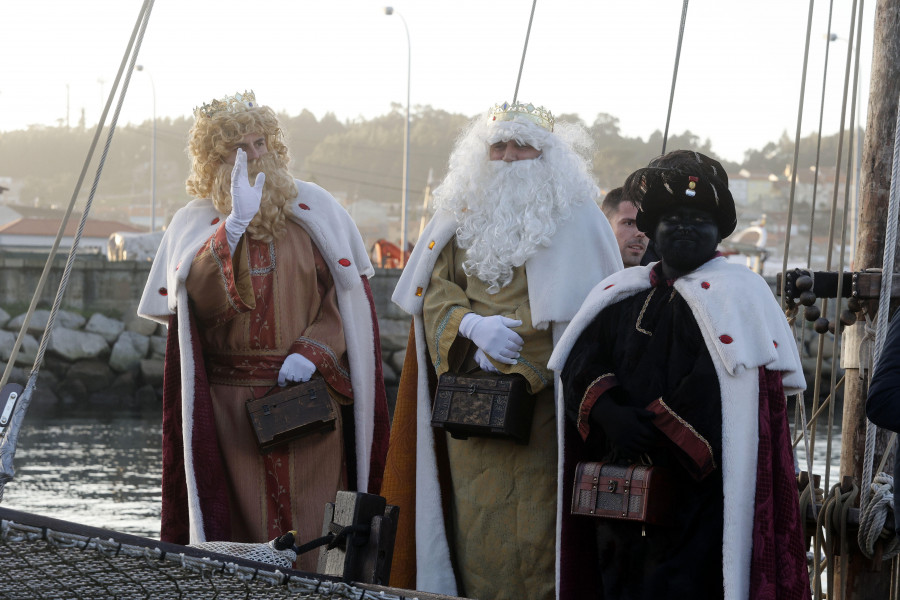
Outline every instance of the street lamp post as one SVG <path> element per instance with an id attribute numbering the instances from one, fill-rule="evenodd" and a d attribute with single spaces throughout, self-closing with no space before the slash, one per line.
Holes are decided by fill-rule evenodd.
<path id="1" fill-rule="evenodd" d="M 411 72 L 411 47 L 408 27 L 404 17 L 390 6 L 386 6 L 384 9 L 385 14 L 389 16 L 395 14 L 401 19 L 406 33 L 408 49 L 407 90 L 406 113 L 404 148 L 403 175 L 401 207 L 401 244 L 400 253 L 401 267 L 405 266 L 405 256 L 407 245 L 407 221 L 408 199 L 408 175 L 409 152 L 410 128 L 410 94 Z"/>
<path id="2" fill-rule="evenodd" d="M 152 93 L 152 129 L 151 152 L 151 222 L 150 231 L 155 232 L 156 208 L 156 104 L 155 85 L 151 73 L 146 71 L 150 81 Z M 136 71 L 145 71 L 143 65 L 135 65 Z"/>

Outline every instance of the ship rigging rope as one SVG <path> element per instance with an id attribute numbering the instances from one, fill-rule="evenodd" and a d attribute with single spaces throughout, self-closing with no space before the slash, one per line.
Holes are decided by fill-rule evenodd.
<path id="1" fill-rule="evenodd" d="M 835 165 L 835 184 L 833 192 L 829 233 L 829 246 L 826 270 L 831 271 L 835 230 L 835 220 L 838 208 L 839 183 L 841 172 L 841 160 L 844 143 L 845 119 L 847 112 L 847 98 L 850 93 L 850 125 L 848 148 L 852 148 L 856 134 L 855 127 L 857 100 L 857 80 L 859 69 L 859 58 L 864 0 L 859 0 L 859 4 L 854 0 L 850 14 L 850 29 L 848 35 L 847 50 L 837 155 Z M 852 166 L 852 153 L 848 151 L 840 232 L 840 254 L 837 271 L 837 289 L 842 289 L 847 245 L 846 234 L 850 200 L 850 190 Z M 834 395 L 840 347 L 840 320 L 843 298 L 837 293 L 832 321 L 835 325 L 835 334 L 832 338 L 832 364 L 830 374 L 830 394 Z M 829 434 L 827 438 L 826 487 L 830 479 L 831 459 L 833 440 L 831 433 L 834 420 L 834 402 L 829 408 Z M 823 299 L 822 315 L 827 314 L 827 299 Z M 851 72 L 853 76 L 852 94 L 850 90 Z M 855 54 L 855 70 L 853 60 Z"/>
<path id="2" fill-rule="evenodd" d="M 0 501 L 1 503 L 6 482 L 12 479 L 14 472 L 13 463 L 19 430 L 27 410 L 57 313 L 67 286 L 72 267 L 109 150 L 124 100 L 142 42 L 154 0 L 144 0 L 111 89 L 73 194 L 46 262 L 45 267 L 0 382 L 0 390 L 5 386 L 46 281 L 69 218 L 72 212 L 105 122 L 106 118 L 124 72 L 125 76 L 103 149 L 86 203 L 69 252 L 63 274 L 59 285 L 27 384 L 16 405 L 9 425 L 0 441 Z"/>
<path id="3" fill-rule="evenodd" d="M 880 472 L 897 436 L 892 436 L 885 451 L 873 483 L 872 470 L 874 460 L 875 426 L 867 420 L 857 541 L 864 554 L 871 559 L 876 553 L 876 542 L 884 542 L 880 549 L 883 561 L 900 555 L 900 539 L 885 524 L 888 513 L 892 512 L 894 499 L 892 477 Z M 900 110 L 898 110 L 895 134 L 891 184 L 877 324 L 867 323 L 865 339 L 860 347 L 860 368 L 871 376 L 883 348 L 887 327 L 899 217 L 898 192 L 900 177 Z M 815 556 L 824 548 L 826 565 L 816 560 L 814 571 L 815 597 L 820 595 L 820 575 L 824 567 L 829 571 L 827 597 L 833 597 L 835 573 L 833 535 L 841 539 L 841 572 L 846 572 L 847 538 L 847 510 L 855 498 L 858 489 L 855 484 L 853 491 L 843 492 L 836 485 L 817 518 L 819 527 L 816 536 Z M 850 108 L 850 129 L 848 146 L 853 147 L 857 129 L 856 123 L 861 33 L 864 0 L 854 1 L 848 43 L 835 172 L 835 182 L 840 178 L 849 82 L 853 80 Z M 818 341 L 811 423 L 807 425 L 802 395 L 797 396 L 797 409 L 802 432 L 793 444 L 805 439 L 807 467 L 812 474 L 812 459 L 816 436 L 816 419 L 824 406 L 818 408 L 825 338 L 821 336 Z M 795 199 L 803 101 L 810 31 L 808 27 L 800 96 L 786 231 L 790 233 Z M 821 143 L 826 80 L 823 76 L 810 221 L 810 235 L 807 253 L 807 266 L 811 275 L 812 249 Z M 841 234 L 837 289 L 842 289 L 844 271 L 852 154 L 848 151 Z M 835 184 L 831 209 L 826 270 L 831 271 L 839 188 Z M 833 422 L 834 396 L 843 379 L 836 383 L 836 364 L 832 363 L 830 377 L 830 393 L 826 402 L 829 409 L 829 424 Z M 832 3 L 829 8 L 824 70 L 826 74 L 831 36 Z M 825 487 L 829 485 L 832 440 L 830 434 L 827 441 Z M 787 273 L 791 236 L 785 235 L 782 274 Z M 834 308 L 834 324 L 839 324 L 842 298 L 838 295 Z M 835 335 L 832 341 L 833 362 L 838 356 L 839 336 Z M 801 327 L 797 337 L 798 347 L 804 346 L 805 328 Z M 821 314 L 827 314 L 829 299 L 823 298 Z M 865 347 L 871 350 L 873 358 L 862 357 Z M 783 274 L 781 295 L 783 304 L 786 300 Z M 809 497 L 800 501 L 809 503 L 815 512 L 816 505 Z M 811 25 L 813 4 L 811 0 L 809 17 Z M 790 321 L 793 326 L 796 320 L 792 317 Z"/>
<path id="4" fill-rule="evenodd" d="M 835 219 L 837 210 L 843 146 L 848 93 L 855 38 L 856 42 L 856 60 L 850 112 L 851 127 L 855 128 L 857 93 L 858 88 L 855 83 L 859 70 L 859 50 L 864 0 L 860 0 L 859 4 L 854 0 L 850 13 L 850 28 L 849 32 L 834 180 L 835 184 L 831 207 L 826 270 L 831 271 L 835 236 Z M 820 597 L 820 587 L 823 568 L 827 569 L 828 591 L 827 597 L 834 597 L 834 580 L 836 565 L 834 561 L 833 533 L 829 531 L 825 566 L 818 560 L 822 537 L 826 534 L 822 529 L 823 522 L 839 530 L 838 538 L 841 542 L 841 559 L 840 572 L 845 573 L 847 568 L 846 530 L 847 509 L 855 500 L 858 489 L 854 481 L 852 499 L 838 511 L 839 524 L 834 522 L 833 510 L 829 508 L 829 502 L 845 496 L 837 485 L 817 516 L 818 527 L 816 537 L 814 569 L 811 576 L 814 581 L 815 591 L 814 597 Z M 836 374 L 839 346 L 841 300 L 840 296 L 835 303 L 834 315 L 835 333 L 832 343 L 832 361 L 830 377 L 827 448 L 824 488 L 828 490 L 832 463 L 832 443 L 831 428 L 834 421 L 834 398 L 836 390 Z M 821 335 L 818 340 L 812 411 L 818 413 L 825 337 Z M 849 200 L 850 178 L 846 178 L 841 245 L 838 273 L 838 290 L 842 287 L 846 242 L 845 234 Z M 795 161 L 793 167 L 788 225 L 786 231 L 790 233 L 790 221 L 795 199 L 795 187 L 797 176 L 797 159 L 800 141 L 800 116 L 795 143 Z M 807 444 L 807 465 L 812 475 L 812 458 L 816 440 L 816 422 L 812 421 L 808 435 L 810 440 Z M 783 274 L 787 269 L 791 235 L 785 235 Z M 811 220 L 807 264 L 811 271 L 813 224 Z M 801 393 L 798 397 L 798 411 L 803 420 L 805 415 Z M 822 316 L 828 314 L 828 298 L 823 298 L 821 312 Z M 829 14 L 829 28 L 825 44 L 831 44 L 831 8 Z M 819 148 L 817 148 L 816 163 L 816 181 L 818 174 Z M 822 138 L 822 120 L 820 116 L 818 139 Z M 848 154 L 848 174 L 850 171 L 850 154 Z M 816 200 L 815 193 L 812 202 L 814 212 Z M 785 300 L 783 288 L 781 300 Z M 851 132 L 850 145 L 853 139 Z"/>
<path id="5" fill-rule="evenodd" d="M 850 27 L 841 111 L 841 123 L 839 129 L 838 152 L 835 165 L 835 179 L 839 180 L 841 169 L 844 128 L 847 111 L 847 103 L 853 53 L 853 41 L 856 36 L 856 75 L 859 70 L 859 36 L 853 35 L 862 30 L 854 24 L 857 19 L 861 22 L 863 9 L 861 0 L 858 11 L 856 1 L 851 10 Z M 791 184 L 786 231 L 791 232 L 795 199 L 802 126 L 802 113 L 813 9 L 813 0 L 810 3 L 806 50 L 804 62 L 794 148 L 794 160 L 791 172 Z M 812 459 L 815 450 L 817 423 L 813 418 L 807 426 L 803 396 L 797 395 L 797 420 L 801 422 L 801 431 L 809 430 L 805 437 L 807 469 L 812 473 Z M 820 411 L 819 403 L 825 339 L 822 335 L 818 340 L 813 395 L 813 413 L 817 415 Z M 835 219 L 837 213 L 839 186 L 835 186 L 832 204 L 826 269 L 831 271 L 836 228 Z M 830 434 L 827 439 L 825 485 L 828 489 L 831 470 L 831 450 L 832 440 Z M 783 273 L 787 272 L 787 262 L 790 255 L 791 236 L 786 234 L 783 255 Z M 842 235 L 838 286 L 841 285 L 845 256 L 846 238 Z M 830 392 L 829 397 L 833 399 L 837 386 L 835 365 L 832 365 L 829 384 Z M 850 113 L 851 126 L 855 128 L 856 86 L 854 84 Z M 811 272 L 813 222 L 811 222 L 809 244 L 807 251 L 807 267 Z M 806 331 L 804 327 L 800 327 L 796 337 L 799 348 L 804 347 Z M 825 82 L 823 78 L 823 98 L 820 102 L 820 113 L 818 139 L 822 138 L 822 108 L 824 104 Z M 844 226 L 847 218 L 847 205 L 849 201 L 849 178 L 845 187 L 844 208 Z M 829 431 L 834 420 L 834 402 L 828 402 L 828 423 Z M 838 355 L 838 335 L 832 341 L 832 363 Z M 817 176 L 814 181 L 811 220 L 815 213 Z M 832 1 L 829 5 L 829 26 L 826 44 L 830 44 L 831 32 Z M 835 306 L 835 323 L 837 323 L 841 307 L 839 298 Z M 821 314 L 828 314 L 828 300 L 823 298 Z M 816 174 L 819 170 L 820 147 L 818 147 L 816 157 Z M 781 289 L 782 303 L 787 299 L 783 289 Z M 782 287 L 786 278 L 782 277 Z M 826 45 L 826 58 L 829 52 Z"/>
<path id="6" fill-rule="evenodd" d="M 822 90 L 820 95 L 819 118 L 816 140 L 816 152 L 815 157 L 812 195 L 813 201 L 811 205 L 809 225 L 810 231 L 813 231 L 815 220 L 815 213 L 817 193 L 821 160 L 821 143 L 824 119 L 824 110 L 827 93 L 828 69 L 831 45 L 830 41 L 832 33 L 833 0 L 830 1 L 829 8 L 827 30 L 823 67 Z M 813 238 L 811 234 L 807 246 L 807 266 L 812 264 Z M 798 168 L 799 148 L 799 137 L 795 146 L 795 161 L 792 168 L 794 173 Z M 796 179 L 792 177 L 792 186 Z"/>
<path id="7" fill-rule="evenodd" d="M 675 60 L 669 98 L 666 121 L 661 154 L 665 154 L 671 116 L 674 100 L 674 96 L 682 46 L 689 0 L 684 0 L 683 3 Z"/>
<path id="8" fill-rule="evenodd" d="M 799 146 L 801 135 L 803 107 L 804 101 L 813 17 L 814 0 L 810 0 L 803 58 L 796 131 L 795 135 L 794 166 L 792 173 L 787 217 L 786 232 L 790 232 L 793 215 L 796 181 L 796 177 Z M 813 454 L 810 442 L 810 436 L 806 433 L 808 425 L 806 421 L 804 395 L 801 393 L 796 395 L 796 404 L 806 453 L 807 467 L 807 472 L 812 474 L 812 460 Z M 785 241 L 782 274 L 782 287 L 780 294 L 783 309 L 786 301 L 784 286 L 791 235 L 785 235 Z M 798 349 L 803 346 L 803 327 L 797 341 Z M 816 516 L 816 506 L 813 502 L 813 515 Z M 813 439 L 815 428 L 812 429 Z M 830 25 L 830 11 L 829 13 L 829 27 Z"/>
<path id="9" fill-rule="evenodd" d="M 526 32 L 526 36 L 519 68 L 513 97 L 512 104 L 516 104 L 517 100 L 521 77 L 524 66 L 525 57 L 527 50 L 537 0 L 533 0 L 530 16 Z"/>
<path id="10" fill-rule="evenodd" d="M 676 49 L 668 106 L 662 145 L 661 154 L 665 154 L 673 107 L 674 98 L 686 23 L 686 18 L 690 0 L 683 0 L 678 39 Z M 513 105 L 517 102 L 518 94 L 535 10 L 537 0 L 533 0 L 530 16 L 528 24 L 513 97 Z M 812 4 L 814 0 L 810 0 L 810 28 L 812 16 Z M 807 36 L 807 57 L 810 31 L 808 27 Z M 804 82 L 807 60 L 805 56 L 804 61 Z M 801 93 L 801 112 L 802 110 L 802 91 Z M 799 135 L 799 120 L 798 122 L 798 137 Z"/>

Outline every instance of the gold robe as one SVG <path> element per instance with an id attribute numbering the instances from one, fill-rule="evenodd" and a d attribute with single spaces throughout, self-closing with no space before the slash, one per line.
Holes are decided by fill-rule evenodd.
<path id="1" fill-rule="evenodd" d="M 475 367 L 473 356 L 478 347 L 458 335 L 459 325 L 464 315 L 471 311 L 482 316 L 500 315 L 523 321 L 515 330 L 525 341 L 515 366 L 492 362 L 501 373 L 519 373 L 526 378 L 530 392 L 537 395 L 529 445 L 520 445 L 511 441 L 476 437 L 461 441 L 446 435 L 452 490 L 451 518 L 448 527 L 458 575 L 462 584 L 460 594 L 469 597 L 495 600 L 527 598 L 553 600 L 555 593 L 555 550 L 557 471 L 557 446 L 552 373 L 546 365 L 553 348 L 550 329 L 538 330 L 533 327 L 528 296 L 528 283 L 524 267 L 516 268 L 511 282 L 495 294 L 487 294 L 487 285 L 476 277 L 466 277 L 461 265 L 466 255 L 452 241 L 440 252 L 424 300 L 424 328 L 430 355 L 438 375 L 448 371 L 467 371 Z"/>

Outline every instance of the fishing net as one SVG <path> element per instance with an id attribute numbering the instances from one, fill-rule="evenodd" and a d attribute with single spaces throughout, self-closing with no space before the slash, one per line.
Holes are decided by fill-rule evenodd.
<path id="1" fill-rule="evenodd" d="M 402 600 L 402 596 L 367 589 L 335 580 L 243 560 L 190 547 L 183 547 L 131 536 L 125 541 L 64 531 L 37 524 L 26 524 L 3 518 L 0 522 L 0 598 L 19 600 L 38 598 L 68 599 L 73 598 L 129 598 L 252 599 L 256 598 L 351 599 L 357 600 L 392 599 Z M 65 522 L 53 521 L 54 525 Z"/>

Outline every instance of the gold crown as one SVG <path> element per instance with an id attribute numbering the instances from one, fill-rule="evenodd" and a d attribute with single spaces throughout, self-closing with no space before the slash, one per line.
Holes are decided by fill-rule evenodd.
<path id="1" fill-rule="evenodd" d="M 547 130 L 552 132 L 555 120 L 550 111 L 542 107 L 536 107 L 532 104 L 517 103 L 511 104 L 505 102 L 502 104 L 498 104 L 493 107 L 490 112 L 490 121 L 510 121 L 519 116 L 527 118 L 539 126 Z"/>
<path id="2" fill-rule="evenodd" d="M 254 92 L 245 90 L 243 94 L 237 93 L 233 96 L 226 96 L 220 100 L 215 99 L 194 109 L 194 114 L 196 118 L 204 117 L 210 118 L 216 114 L 222 112 L 236 113 L 245 111 L 258 106 Z"/>

